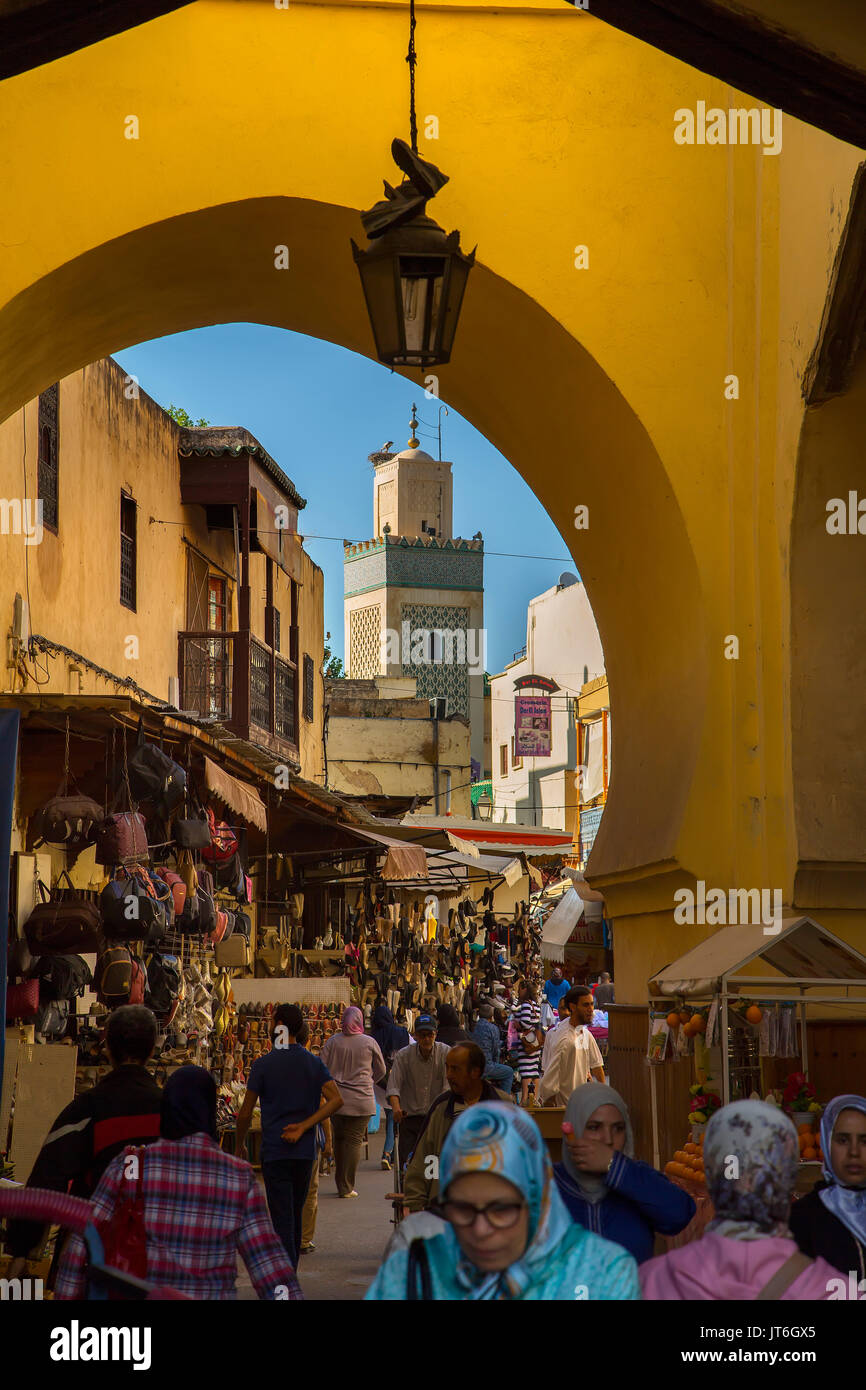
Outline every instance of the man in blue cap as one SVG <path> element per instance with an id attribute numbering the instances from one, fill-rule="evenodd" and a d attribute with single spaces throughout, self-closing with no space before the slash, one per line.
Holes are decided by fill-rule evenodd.
<path id="1" fill-rule="evenodd" d="M 399 1126 L 398 1152 L 401 1169 L 405 1167 L 422 1128 L 430 1105 L 447 1088 L 446 1063 L 449 1047 L 436 1041 L 437 1024 L 431 1016 L 422 1013 L 416 1021 L 413 1032 L 414 1042 L 395 1053 L 387 1082 L 388 1100 L 393 1110 L 395 1124 Z"/>

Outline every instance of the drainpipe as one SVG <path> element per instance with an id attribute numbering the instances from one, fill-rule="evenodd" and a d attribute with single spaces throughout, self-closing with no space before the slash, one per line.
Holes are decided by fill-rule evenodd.
<path id="1" fill-rule="evenodd" d="M 432 718 L 433 730 L 433 774 L 434 808 L 435 814 L 438 815 L 440 810 L 439 797 L 439 725 L 438 714 L 434 714 Z"/>

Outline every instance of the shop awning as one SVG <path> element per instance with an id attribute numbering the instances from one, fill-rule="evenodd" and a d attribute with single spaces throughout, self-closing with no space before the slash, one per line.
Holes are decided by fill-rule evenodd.
<path id="1" fill-rule="evenodd" d="M 569 887 L 557 905 L 546 920 L 542 929 L 542 952 L 548 959 L 559 960 L 564 959 L 564 948 L 572 933 L 583 915 L 584 909 L 584 902 L 573 887 Z"/>
<path id="2" fill-rule="evenodd" d="M 228 773 L 205 755 L 205 780 L 207 788 L 243 819 L 263 832 L 267 831 L 267 821 L 266 808 L 255 788 Z"/>
<path id="3" fill-rule="evenodd" d="M 428 872 L 427 854 L 422 846 L 402 845 L 390 847 L 380 871 L 382 878 L 387 881 L 401 881 L 415 878 L 426 879 Z"/>
<path id="4" fill-rule="evenodd" d="M 784 979 L 767 975 L 766 984 L 846 982 L 866 986 L 866 958 L 812 919 L 801 915 L 783 915 L 779 924 L 781 930 L 771 935 L 766 933 L 762 924 L 729 925 L 718 931 L 657 973 L 649 982 L 650 992 L 657 997 L 705 997 L 719 992 L 723 981 L 736 982 L 736 977 L 749 963 L 760 959 L 774 968 Z"/>

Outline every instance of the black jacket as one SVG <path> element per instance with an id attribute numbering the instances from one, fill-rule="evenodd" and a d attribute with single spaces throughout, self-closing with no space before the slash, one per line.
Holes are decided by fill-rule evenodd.
<path id="1" fill-rule="evenodd" d="M 821 1201 L 819 1191 L 828 1185 L 820 1180 L 809 1194 L 793 1203 L 789 1222 L 790 1228 L 800 1250 L 813 1258 L 821 1257 L 844 1274 L 856 1270 L 858 1281 L 866 1270 L 866 1251 L 844 1224 Z"/>
<path id="2" fill-rule="evenodd" d="M 89 1198 L 95 1190 L 109 1162 L 128 1145 L 148 1144 L 159 1137 L 162 1090 L 142 1066 L 124 1065 L 115 1069 L 90 1091 L 78 1097 L 59 1114 L 35 1161 L 26 1185 Z M 6 1248 L 13 1256 L 25 1256 L 43 1237 L 44 1228 L 38 1223 L 14 1221 L 9 1223 Z"/>

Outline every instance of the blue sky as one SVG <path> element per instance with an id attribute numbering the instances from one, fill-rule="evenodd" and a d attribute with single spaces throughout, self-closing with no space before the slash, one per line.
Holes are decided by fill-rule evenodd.
<path id="1" fill-rule="evenodd" d="M 334 653 L 343 656 L 343 539 L 364 540 L 372 535 L 372 468 L 366 456 L 390 438 L 401 449 L 409 438 L 410 404 L 418 402 L 421 445 L 437 458 L 436 424 L 438 403 L 424 399 L 423 391 L 385 367 L 335 345 L 281 329 L 250 324 L 232 324 L 206 328 L 147 342 L 115 354 L 116 360 L 140 381 L 141 388 L 162 405 L 182 405 L 193 418 L 248 428 L 288 474 L 308 504 L 298 518 L 306 549 L 325 572 L 325 628 L 331 632 Z M 509 463 L 469 422 L 452 410 L 442 414 L 443 457 L 454 462 L 454 535 L 469 537 L 481 529 L 485 544 L 485 625 L 488 631 L 488 665 L 492 672 L 500 670 L 524 644 L 527 600 L 553 585 L 564 568 L 575 572 L 563 541 L 533 493 Z M 515 558 L 513 552 L 551 558 L 542 560 Z"/>

